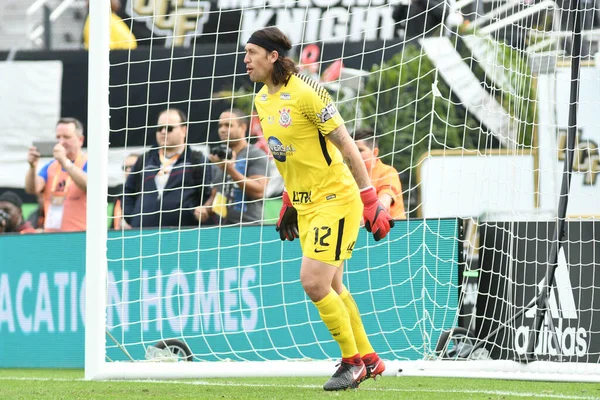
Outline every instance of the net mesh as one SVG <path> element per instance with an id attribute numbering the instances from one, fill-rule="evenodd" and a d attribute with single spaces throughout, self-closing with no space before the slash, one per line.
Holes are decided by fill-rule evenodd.
<path id="1" fill-rule="evenodd" d="M 282 243 L 274 230 L 281 202 L 282 184 L 252 105 L 260 85 L 251 83 L 245 71 L 243 45 L 253 30 L 275 23 L 293 40 L 292 56 L 302 71 L 329 90 L 351 134 L 362 127 L 372 129 L 378 142 L 380 160 L 398 172 L 405 215 L 384 241 L 376 242 L 361 230 L 352 259 L 347 264 L 345 281 L 360 308 L 369 338 L 381 358 L 399 360 L 453 359 L 457 358 L 515 360 L 526 354 L 536 309 L 529 304 L 540 293 L 555 229 L 569 116 L 573 42 L 568 33 L 575 14 L 567 5 L 552 2 L 377 2 L 231 2 L 165 2 L 166 7 L 128 2 L 126 23 L 143 27 L 150 33 L 138 38 L 138 49 L 111 53 L 110 111 L 112 152 L 109 164 L 110 203 L 121 202 L 121 214 L 113 214 L 108 242 L 109 300 L 106 327 L 111 337 L 106 348 L 107 360 L 148 360 L 148 349 L 173 338 L 185 344 L 194 361 L 328 360 L 339 357 L 339 350 L 298 281 L 301 252 L 297 243 Z M 567 228 L 536 354 L 539 360 L 597 363 L 598 352 L 593 339 L 598 331 L 593 304 L 596 285 L 592 267 L 597 264 L 598 213 L 599 131 L 596 119 L 598 70 L 585 62 L 597 49 L 593 32 L 585 35 L 580 51 L 584 61 L 579 79 L 579 120 Z M 256 199 L 236 181 L 206 159 L 222 145 L 232 147 L 231 133 L 241 121 L 249 128 L 242 135 L 255 151 L 245 154 L 237 169 L 252 180 L 269 179 L 264 195 Z M 175 165 L 165 181 L 156 178 L 165 167 L 150 154 L 161 134 L 184 119 L 160 120 L 162 111 L 177 109 L 186 120 L 184 136 L 190 153 L 181 169 L 186 178 L 178 182 Z M 239 207 L 232 221 L 217 215 L 221 205 L 204 203 L 219 192 Z M 583 5 L 583 30 L 595 27 L 596 11 Z M 124 185 L 122 166 L 132 153 L 139 157 Z M 242 112 L 223 126 L 221 112 Z M 210 218 L 199 218 L 204 205 Z"/>

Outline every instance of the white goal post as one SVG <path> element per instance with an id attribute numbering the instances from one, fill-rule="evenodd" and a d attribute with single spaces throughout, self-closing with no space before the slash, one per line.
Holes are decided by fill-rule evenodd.
<path id="1" fill-rule="evenodd" d="M 91 17 L 90 26 L 90 37 L 94 44 L 89 48 L 88 91 L 88 150 L 88 161 L 90 166 L 88 173 L 89 184 L 88 188 L 86 248 L 86 272 L 87 282 L 92 282 L 96 284 L 86 286 L 85 319 L 85 379 L 93 379 L 105 369 L 106 317 L 107 291 L 107 256 L 106 251 L 107 233 L 104 217 L 107 213 L 108 174 L 107 170 L 109 139 L 109 101 L 108 97 L 109 73 L 110 8 L 102 1 L 93 1 L 89 4 Z"/>
<path id="2" fill-rule="evenodd" d="M 340 352 L 302 289 L 298 274 L 301 254 L 298 242 L 282 243 L 273 228 L 281 195 L 266 199 L 261 220 L 252 225 L 195 225 L 107 230 L 108 199 L 123 199 L 124 191 L 110 195 L 108 188 L 122 181 L 121 164 L 113 161 L 152 148 L 159 110 L 181 108 L 188 119 L 187 144 L 205 153 L 215 145 L 228 145 L 216 132 L 220 112 L 242 107 L 254 133 L 253 102 L 257 87 L 248 84 L 243 64 L 243 40 L 259 22 L 276 23 L 294 39 L 292 55 L 303 70 L 329 90 L 351 133 L 358 128 L 372 128 L 379 143 L 379 158 L 396 168 L 402 187 L 398 199 L 405 204 L 407 219 L 399 219 L 388 238 L 377 243 L 362 228 L 351 260 L 346 264 L 345 282 L 359 306 L 369 339 L 386 364 L 385 376 L 432 376 L 600 382 L 600 311 L 593 309 L 600 291 L 600 279 L 592 271 L 599 261 L 600 135 L 597 65 L 582 68 L 574 169 L 564 242 L 558 257 L 555 282 L 548 295 L 548 306 L 531 361 L 525 362 L 536 309 L 530 305 L 543 287 L 556 218 L 569 124 L 569 69 L 570 55 L 550 51 L 541 41 L 558 34 L 555 26 L 543 24 L 548 1 L 536 5 L 517 2 L 520 9 L 511 14 L 508 5 L 473 23 L 432 29 L 419 40 L 404 41 L 404 27 L 390 18 L 398 2 L 333 1 L 330 6 L 281 0 L 281 7 L 244 5 L 234 1 L 217 0 L 156 9 L 128 0 L 126 12 L 135 23 L 148 25 L 155 38 L 138 39 L 139 49 L 110 53 L 110 10 L 103 1 L 90 1 L 90 29 L 87 140 L 88 165 L 85 314 L 85 379 L 166 379 L 216 377 L 331 376 Z M 525 14 L 529 51 L 503 29 L 521 19 Z M 306 32 L 314 21 L 329 39 L 319 41 Z M 230 33 L 227 20 L 225 13 L 240 13 L 239 25 Z M 269 163 L 264 175 L 275 181 L 274 161 L 265 153 Z M 219 41 L 229 33 L 238 36 L 236 44 Z M 215 39 L 203 47 L 195 41 L 204 35 Z M 252 142 L 268 139 L 252 133 Z M 108 138 L 119 139 L 118 149 Z M 549 12 L 567 11 L 555 6 Z M 143 186 L 136 195 L 147 194 Z M 253 21 L 242 20 L 245 12 Z"/>

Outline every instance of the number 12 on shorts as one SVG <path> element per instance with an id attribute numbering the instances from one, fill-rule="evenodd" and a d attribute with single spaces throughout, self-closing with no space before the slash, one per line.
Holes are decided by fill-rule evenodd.
<path id="1" fill-rule="evenodd" d="M 315 234 L 314 239 L 314 245 L 317 246 L 328 247 L 330 244 L 325 241 L 331 234 L 331 228 L 327 226 L 323 226 L 321 227 L 314 227 L 313 229 Z"/>

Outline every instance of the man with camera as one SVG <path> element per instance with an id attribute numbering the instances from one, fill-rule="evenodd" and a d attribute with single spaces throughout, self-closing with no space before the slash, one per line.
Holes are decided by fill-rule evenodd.
<path id="1" fill-rule="evenodd" d="M 30 167 L 26 175 L 25 184 L 25 190 L 28 194 L 43 195 L 44 205 L 44 231 L 84 231 L 86 227 L 87 179 L 87 156 L 82 150 L 84 140 L 82 123 L 74 118 L 61 118 L 58 122 L 56 128 L 56 143 L 52 144 L 52 148 L 42 150 L 34 146 L 30 147 L 27 158 Z M 55 159 L 45 164 L 36 175 L 39 160 L 41 156 L 50 156 Z"/>
<path id="2" fill-rule="evenodd" d="M 123 228 L 174 227 L 197 226 L 197 220 L 194 215 L 194 211 L 210 194 L 210 169 L 203 154 L 192 149 L 186 144 L 188 127 L 185 112 L 175 108 L 170 108 L 159 113 L 156 131 L 157 146 L 140 156 L 130 172 L 125 183 L 123 201 Z"/>
<path id="3" fill-rule="evenodd" d="M 268 156 L 261 150 L 247 142 L 248 116 L 238 109 L 231 109 L 220 114 L 218 134 L 223 143 L 212 148 L 208 159 L 214 164 L 212 181 L 213 186 L 210 198 L 206 201 L 203 207 L 198 207 L 195 211 L 196 217 L 203 222 L 214 218 L 222 224 L 254 223 L 262 220 L 263 208 L 263 200 L 268 180 Z"/>
<path id="4" fill-rule="evenodd" d="M 33 227 L 30 222 L 23 220 L 22 209 L 22 200 L 17 194 L 11 191 L 5 191 L 0 197 L 0 233 L 35 233 L 36 231 Z"/>

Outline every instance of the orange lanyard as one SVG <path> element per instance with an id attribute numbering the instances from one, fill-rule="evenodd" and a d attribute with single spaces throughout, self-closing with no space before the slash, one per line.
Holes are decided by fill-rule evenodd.
<path id="1" fill-rule="evenodd" d="M 65 196 L 69 188 L 72 183 L 72 177 L 67 173 L 67 178 L 65 182 L 65 186 L 63 191 L 58 193 L 55 191 L 59 181 L 59 178 L 63 175 L 63 171 L 62 166 L 61 167 L 57 160 L 58 166 L 57 171 L 54 176 L 52 185 L 51 190 L 52 195 L 56 196 L 57 194 L 61 196 Z M 81 153 L 80 151 L 75 160 L 74 165 L 80 167 L 81 159 Z"/>
<path id="2" fill-rule="evenodd" d="M 159 156 L 161 164 L 161 167 L 157 175 L 161 175 L 170 173 L 172 166 L 178 159 L 181 153 L 177 153 L 171 157 L 167 158 L 163 155 L 165 151 L 161 150 L 159 150 Z"/>

